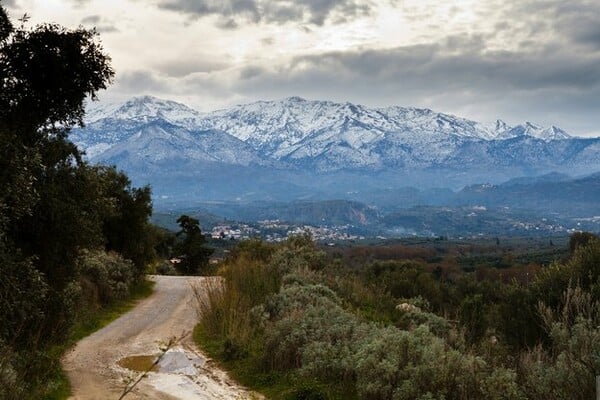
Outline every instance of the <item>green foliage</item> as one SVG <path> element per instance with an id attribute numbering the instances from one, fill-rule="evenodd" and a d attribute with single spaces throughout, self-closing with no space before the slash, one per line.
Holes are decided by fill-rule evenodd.
<path id="1" fill-rule="evenodd" d="M 0 399 L 4 399 L 9 400 L 22 398 L 25 393 L 25 384 L 21 381 L 18 373 L 15 368 L 16 363 L 18 358 L 14 353 L 13 349 L 0 340 Z"/>
<path id="2" fill-rule="evenodd" d="M 594 237 L 588 241 L 586 245 L 578 246 L 569 263 L 569 267 L 575 272 L 575 278 L 580 285 L 585 289 L 590 291 L 596 298 L 600 298 L 600 238 Z"/>
<path id="3" fill-rule="evenodd" d="M 546 341 L 546 335 L 542 327 L 540 317 L 537 311 L 537 298 L 535 294 L 536 289 L 513 284 L 503 288 L 502 299 L 497 307 L 498 311 L 495 317 L 494 325 L 497 332 L 502 333 L 502 340 L 514 348 L 519 349 L 523 349 L 535 345 L 541 341 Z"/>
<path id="4" fill-rule="evenodd" d="M 595 394 L 595 377 L 600 375 L 600 303 L 597 298 L 580 287 L 566 289 L 563 298 L 563 307 L 556 309 L 540 304 L 540 311 L 550 338 L 550 345 L 547 349 L 538 347 L 524 355 L 521 361 L 521 368 L 525 377 L 524 386 L 529 398 L 533 400 L 553 398 L 554 399 L 586 399 L 593 398 Z"/>
<path id="5" fill-rule="evenodd" d="M 202 233 L 197 219 L 185 215 L 181 215 L 176 221 L 180 225 L 181 229 L 176 236 L 184 235 L 183 240 L 176 246 L 175 250 L 177 254 L 181 259 L 180 263 L 176 265 L 177 269 L 184 275 L 189 275 L 202 274 L 207 269 L 210 256 L 213 252 L 213 250 L 205 246 L 206 239 Z"/>
<path id="6" fill-rule="evenodd" d="M 0 187 L 0 338 L 0 391 L 9 391 L 8 398 L 44 398 L 49 380 L 60 379 L 60 351 L 64 351 L 69 331 L 78 320 L 109 303 L 127 297 L 133 284 L 141 281 L 146 264 L 154 255 L 155 236 L 147 221 L 151 211 L 149 188 L 133 189 L 127 177 L 113 168 L 93 167 L 84 162 L 76 146 L 67 140 L 70 128 L 82 124 L 86 98 L 94 99 L 98 91 L 107 87 L 113 76 L 109 57 L 104 54 L 95 31 L 82 28 L 69 30 L 47 23 L 31 29 L 13 26 L 0 5 Z M 96 250 L 104 247 L 122 254 L 105 254 Z"/>
<path id="7" fill-rule="evenodd" d="M 382 289 L 388 291 L 395 299 L 412 298 L 420 296 L 427 300 L 435 309 L 442 309 L 445 302 L 445 295 L 442 290 L 440 283 L 432 274 L 427 272 L 421 263 L 413 261 L 387 261 L 383 262 L 377 262 L 369 266 L 366 272 L 366 279 L 373 284 Z"/>
<path id="8" fill-rule="evenodd" d="M 46 300 L 48 295 L 49 288 L 42 274 L 34 268 L 31 261 L 8 252 L 3 243 L 0 242 L 0 322 L 0 342 L 9 343 L 17 347 L 29 347 L 27 332 L 37 332 L 44 321 Z"/>
<path id="9" fill-rule="evenodd" d="M 366 399 L 453 399 L 476 398 L 517 399 L 523 397 L 516 383 L 516 375 L 510 371 L 502 369 L 491 371 L 488 365 L 481 359 L 447 348 L 442 339 L 435 337 L 426 327 L 422 326 L 413 331 L 400 331 L 390 328 L 379 329 L 368 336 L 356 355 L 357 371 L 357 389 L 360 397 Z"/>
<path id="10" fill-rule="evenodd" d="M 161 275 L 177 275 L 177 271 L 173 265 L 168 261 L 163 261 L 158 264 L 158 266 L 156 266 L 155 273 Z"/>
<path id="11" fill-rule="evenodd" d="M 427 326 L 429 330 L 439 337 L 447 337 L 451 329 L 451 324 L 445 319 L 431 312 L 425 311 L 429 309 L 429 303 L 420 296 L 412 299 L 407 299 L 405 303 L 400 304 L 395 308 L 401 315 L 397 326 L 401 328 L 410 330 L 422 325 Z"/>
<path id="12" fill-rule="evenodd" d="M 117 253 L 106 253 L 102 251 L 91 252 L 89 251 L 83 251 L 78 263 L 79 267 L 81 285 L 86 293 L 86 298 L 94 304 L 106 305 L 116 300 L 123 300 L 129 295 L 129 291 L 134 281 L 134 273 L 135 269 L 131 261 L 125 259 Z"/>
<path id="13" fill-rule="evenodd" d="M 310 386 L 305 386 L 307 387 L 302 387 L 295 390 L 292 394 L 287 397 L 288 400 L 327 400 L 327 395 L 317 388 Z"/>
<path id="14" fill-rule="evenodd" d="M 206 291 L 197 292 L 196 296 L 202 317 L 204 330 L 207 334 L 216 336 L 222 335 L 233 343 L 249 348 L 254 334 L 254 330 L 259 328 L 252 323 L 259 311 L 254 308 L 265 302 L 267 298 L 279 289 L 281 276 L 274 264 L 261 262 L 255 255 L 264 253 L 264 245 L 257 241 L 242 242 L 232 257 L 227 259 L 222 267 L 221 272 L 224 280 L 212 280 L 208 282 Z"/>
<path id="15" fill-rule="evenodd" d="M 143 274 L 148 263 L 156 257 L 154 246 L 158 243 L 159 233 L 151 227 L 149 220 L 152 210 L 150 187 L 138 188 L 132 188 L 129 178 L 123 173 L 119 172 L 113 167 L 98 167 L 97 171 L 103 186 L 103 192 L 110 205 L 107 215 L 103 219 L 103 232 L 106 242 L 106 250 L 118 252 L 133 262 L 137 270 L 136 277 L 138 278 Z"/>
<path id="16" fill-rule="evenodd" d="M 389 399 L 583 399 L 593 396 L 594 378 L 600 367 L 600 309 L 595 292 L 600 248 L 594 240 L 578 248 L 569 261 L 554 263 L 521 281 L 514 279 L 505 282 L 489 279 L 490 273 L 458 274 L 450 279 L 419 262 L 405 261 L 383 261 L 346 268 L 339 258 L 330 260 L 306 238 L 294 239 L 268 250 L 259 242 L 245 243 L 233 251 L 221 270 L 223 277 L 202 308 L 202 340 L 249 385 L 262 388 L 274 398 L 293 398 L 312 395 L 330 398 Z"/>
<path id="17" fill-rule="evenodd" d="M 476 294 L 476 295 L 465 297 L 461 303 L 460 308 L 460 318 L 461 322 L 466 329 L 466 333 L 467 339 L 471 344 L 481 340 L 486 331 L 487 327 L 486 315 L 487 315 L 485 303 L 482 294 Z"/>

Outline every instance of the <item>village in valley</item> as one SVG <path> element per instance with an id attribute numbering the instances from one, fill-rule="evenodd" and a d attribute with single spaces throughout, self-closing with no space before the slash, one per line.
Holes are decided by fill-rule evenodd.
<path id="1" fill-rule="evenodd" d="M 248 224 L 244 223 L 236 224 L 220 224 L 213 227 L 210 234 L 212 239 L 221 240 L 245 240 L 255 238 L 260 238 L 268 242 L 281 242 L 286 240 L 291 236 L 304 234 L 308 234 L 315 240 L 321 242 L 334 243 L 340 241 L 346 241 L 365 240 L 364 236 L 353 234 L 352 231 L 354 227 L 352 225 L 318 226 L 285 223 L 279 220 L 263 220 L 253 224 Z"/>

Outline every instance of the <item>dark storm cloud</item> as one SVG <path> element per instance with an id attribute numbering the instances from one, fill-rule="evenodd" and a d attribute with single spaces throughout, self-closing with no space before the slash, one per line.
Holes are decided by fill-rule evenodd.
<path id="1" fill-rule="evenodd" d="M 520 118 L 572 127 L 580 132 L 598 130 L 600 119 L 597 112 L 600 106 L 600 53 L 582 55 L 568 48 L 543 47 L 532 53 L 520 53 L 515 51 L 489 52 L 482 45 L 482 38 L 452 37 L 439 44 L 400 47 L 393 49 L 340 52 L 298 57 L 287 65 L 271 69 L 246 67 L 240 74 L 240 79 L 232 89 L 238 93 L 261 98 L 282 97 L 297 94 L 314 98 L 330 98 L 375 104 L 397 104 L 415 106 L 427 105 L 442 111 L 476 110 L 474 115 L 466 115 L 476 119 L 489 119 L 510 115 Z"/>
<path id="2" fill-rule="evenodd" d="M 217 27 L 218 27 L 225 30 L 232 30 L 238 28 L 238 24 L 235 19 L 231 18 L 223 17 L 217 21 Z"/>
<path id="3" fill-rule="evenodd" d="M 507 51 L 499 52 L 485 51 L 479 39 L 469 44 L 463 39 L 452 38 L 447 40 L 445 45 L 428 45 L 410 46 L 387 50 L 370 50 L 354 52 L 340 52 L 296 58 L 290 66 L 290 72 L 294 73 L 296 69 L 314 71 L 337 71 L 354 79 L 371 80 L 385 82 L 393 81 L 404 86 L 415 86 L 424 90 L 462 87 L 476 89 L 495 89 L 505 87 L 512 87 L 520 89 L 532 89 L 558 87 L 568 87 L 576 89 L 585 89 L 600 82 L 599 55 L 582 56 L 573 51 L 558 51 L 552 47 L 541 49 L 534 53 L 523 53 Z"/>
<path id="4" fill-rule="evenodd" d="M 243 68 L 240 73 L 239 76 L 241 80 L 248 80 L 261 75 L 265 73 L 266 71 L 265 69 L 258 67 L 254 66 L 250 66 L 250 67 Z"/>
<path id="5" fill-rule="evenodd" d="M 574 1 L 552 0 L 532 0 L 524 2 L 519 2 L 507 10 L 511 15 L 537 21 L 546 25 L 546 34 L 552 34 L 557 41 L 563 40 L 573 44 L 580 44 L 589 46 L 596 50 L 600 50 L 600 2 L 596 0 L 580 0 Z"/>
<path id="6" fill-rule="evenodd" d="M 322 26 L 326 19 L 332 16 L 335 23 L 340 23 L 357 16 L 368 14 L 371 10 L 369 3 L 363 3 L 357 0 L 230 0 L 163 0 L 158 3 L 160 8 L 184 13 L 193 17 L 201 17 L 211 15 L 221 16 L 226 23 L 224 27 L 236 27 L 240 20 L 256 23 L 261 21 L 282 24 L 288 22 L 308 23 Z"/>

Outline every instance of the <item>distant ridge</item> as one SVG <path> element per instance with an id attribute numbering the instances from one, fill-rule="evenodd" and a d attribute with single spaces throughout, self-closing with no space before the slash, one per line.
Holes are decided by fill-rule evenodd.
<path id="1" fill-rule="evenodd" d="M 208 113 L 201 113 L 181 103 L 143 95 L 117 104 L 92 104 L 86 117 L 86 128 L 74 129 L 71 138 L 86 154 L 91 161 L 115 164 L 143 182 L 149 181 L 160 192 L 173 192 L 173 176 L 203 183 L 203 187 L 223 187 L 227 183 L 255 196 L 272 194 L 263 188 L 274 182 L 286 182 L 285 186 L 298 196 L 351 191 L 358 185 L 376 188 L 392 188 L 411 184 L 429 187 L 453 187 L 487 181 L 498 183 L 512 178 L 541 175 L 551 172 L 579 175 L 600 171 L 600 139 L 573 137 L 557 126 L 543 127 L 528 121 L 513 127 L 501 120 L 489 125 L 433 110 L 407 107 L 370 108 L 358 104 L 308 100 L 298 97 L 250 103 Z M 316 175 L 329 175 L 329 180 L 315 179 Z M 248 174 L 243 182 L 235 181 L 244 174 Z M 248 176 L 257 179 L 253 185 Z M 262 188 L 255 187 L 260 180 Z"/>

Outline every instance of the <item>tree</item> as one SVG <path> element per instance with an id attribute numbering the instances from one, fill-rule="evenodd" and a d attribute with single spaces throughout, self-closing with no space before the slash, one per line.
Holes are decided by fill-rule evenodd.
<path id="1" fill-rule="evenodd" d="M 110 200 L 111 207 L 103 221 L 103 231 L 106 242 L 106 250 L 119 252 L 124 257 L 131 260 L 136 265 L 138 278 L 144 273 L 147 264 L 157 256 L 154 247 L 158 240 L 157 234 L 148 221 L 152 213 L 151 191 L 148 186 L 141 188 L 132 188 L 130 179 L 123 173 L 118 171 L 113 167 L 97 167 L 96 170 L 102 182 L 104 196 Z"/>
<path id="2" fill-rule="evenodd" d="M 68 332 L 76 315 L 79 296 L 77 258 L 83 249 L 103 246 L 102 222 L 111 205 L 103 190 L 102 182 L 96 170 L 83 161 L 80 152 L 67 138 L 71 127 L 82 124 L 86 98 L 94 99 L 98 91 L 107 87 L 113 76 L 109 57 L 104 54 L 93 30 L 78 29 L 68 30 L 59 26 L 47 24 L 30 29 L 12 24 L 4 8 L 0 4 L 0 188 L 0 316 L 0 397 L 12 399 L 43 398 L 43 394 L 34 391 L 56 367 L 57 356 L 45 351 L 50 345 L 61 341 Z"/>
<path id="3" fill-rule="evenodd" d="M 101 217 L 103 198 L 97 195 L 98 181 L 88 165 L 81 160 L 80 151 L 66 138 L 72 126 L 82 123 L 85 98 L 95 98 L 98 91 L 107 87 L 113 76 L 109 57 L 104 54 L 94 31 L 82 29 L 68 30 L 58 26 L 46 24 L 31 29 L 13 26 L 4 8 L 0 5 L 0 188 L 0 262 L 2 266 L 0 280 L 15 284 L 10 302 L 0 302 L 10 313 L 19 308 L 22 321 L 28 320 L 27 309 L 33 309 L 41 298 L 44 303 L 42 318 L 45 322 L 37 329 L 22 329 L 5 333 L 11 341 L 27 343 L 23 338 L 38 336 L 41 340 L 49 341 L 55 338 L 54 333 L 65 332 L 65 324 L 74 315 L 70 308 L 73 292 L 67 289 L 76 276 L 75 261 L 79 249 L 102 244 Z M 15 279 L 17 273 L 34 279 Z M 23 326 L 21 322 L 13 319 L 11 326 Z M 33 285 L 36 279 L 41 279 L 41 283 Z"/>
<path id="4" fill-rule="evenodd" d="M 181 229 L 176 236 L 184 236 L 183 240 L 177 245 L 176 250 L 182 260 L 177 266 L 181 273 L 188 275 L 199 274 L 208 266 L 210 256 L 214 250 L 205 246 L 205 238 L 201 231 L 198 220 L 186 215 L 181 215 L 176 221 L 180 225 Z"/>

